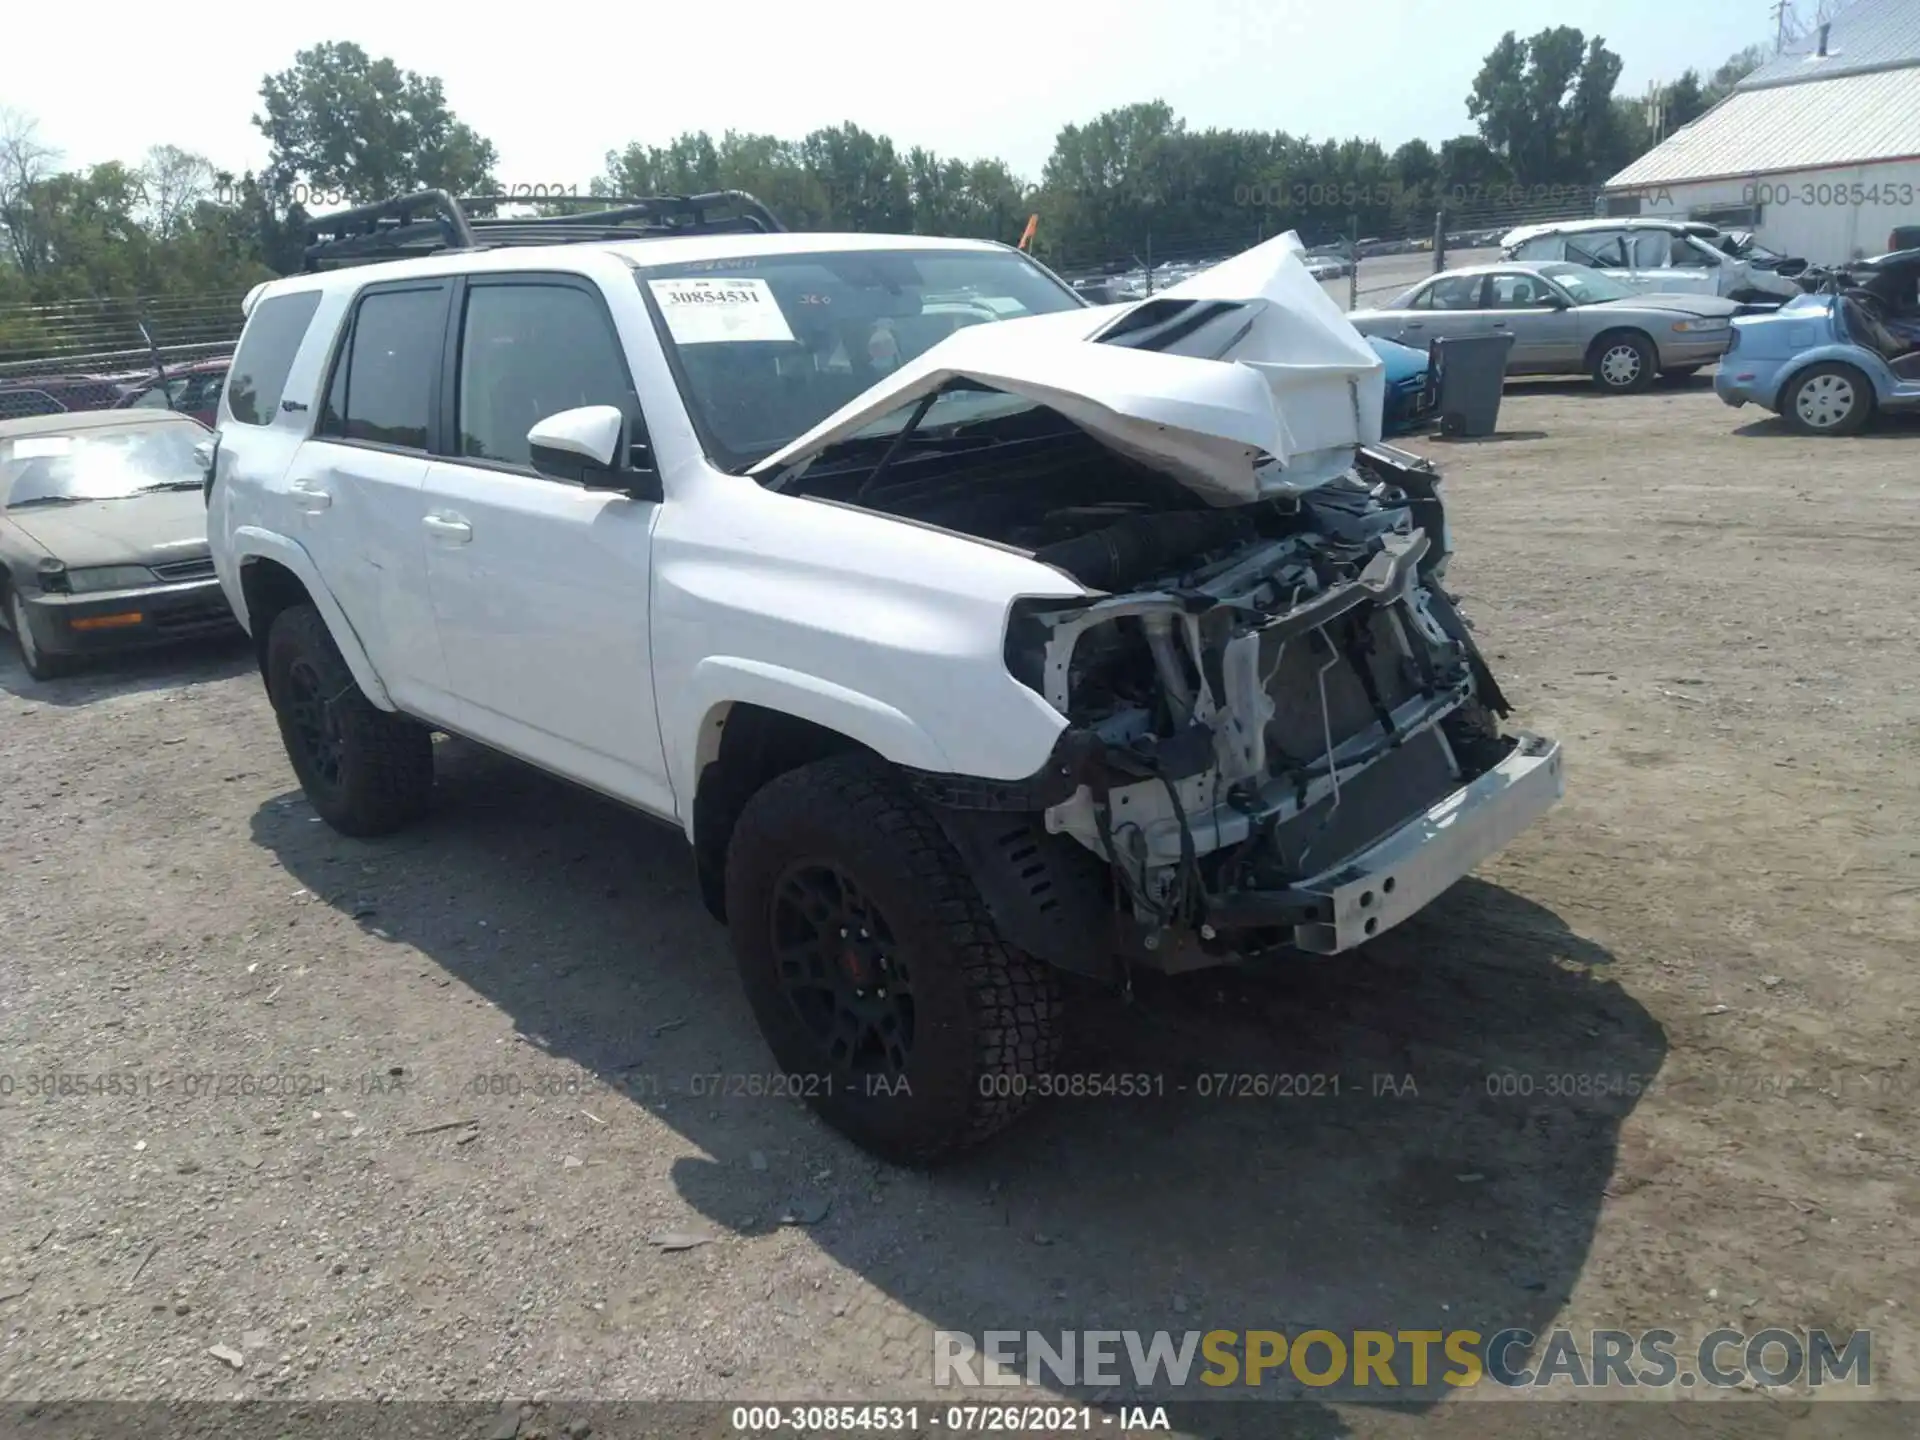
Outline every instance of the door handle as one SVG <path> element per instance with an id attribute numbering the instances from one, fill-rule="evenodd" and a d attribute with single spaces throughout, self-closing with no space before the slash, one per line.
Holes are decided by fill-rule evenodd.
<path id="1" fill-rule="evenodd" d="M 291 482 L 289 486 L 297 507 L 306 513 L 317 514 L 331 507 L 332 494 L 304 479 L 298 479 Z"/>
<path id="2" fill-rule="evenodd" d="M 423 525 L 430 535 L 451 543 L 469 543 L 472 537 L 471 525 L 456 516 L 429 514 L 423 518 Z"/>

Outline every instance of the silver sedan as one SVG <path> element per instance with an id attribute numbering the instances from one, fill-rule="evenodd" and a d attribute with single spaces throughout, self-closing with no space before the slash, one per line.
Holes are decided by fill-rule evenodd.
<path id="1" fill-rule="evenodd" d="M 1433 339 L 1509 333 L 1515 338 L 1506 369 L 1509 375 L 1588 374 L 1606 391 L 1624 394 L 1642 390 L 1659 374 L 1686 375 L 1720 359 L 1730 344 L 1737 303 L 1717 296 L 1636 292 L 1594 269 L 1568 262 L 1509 262 L 1450 270 L 1419 283 L 1382 308 L 1354 310 L 1348 317 L 1363 334 L 1423 349 Z"/>

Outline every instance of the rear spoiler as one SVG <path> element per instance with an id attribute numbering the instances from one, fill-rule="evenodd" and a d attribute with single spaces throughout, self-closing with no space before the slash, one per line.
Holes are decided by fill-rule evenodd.
<path id="1" fill-rule="evenodd" d="M 264 281 L 257 284 L 251 288 L 241 302 L 241 307 L 243 318 L 249 316 L 252 308 L 269 283 Z"/>

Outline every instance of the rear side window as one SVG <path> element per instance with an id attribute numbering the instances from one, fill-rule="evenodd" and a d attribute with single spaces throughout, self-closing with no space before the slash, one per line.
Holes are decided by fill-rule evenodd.
<path id="1" fill-rule="evenodd" d="M 290 370 L 321 297 L 315 290 L 262 299 L 252 312 L 229 374 L 228 408 L 234 420 L 251 425 L 268 425 L 280 405 Z"/>
<path id="2" fill-rule="evenodd" d="M 1431 283 L 1415 300 L 1412 308 L 1427 310 L 1472 310 L 1480 307 L 1482 276 L 1476 274 L 1443 277 Z"/>
<path id="3" fill-rule="evenodd" d="M 317 434 L 322 436 L 409 449 L 427 450 L 433 392 L 438 383 L 444 324 L 446 287 L 436 286 L 417 289 L 376 291 L 364 295 L 355 311 L 349 338 L 337 356 Z"/>

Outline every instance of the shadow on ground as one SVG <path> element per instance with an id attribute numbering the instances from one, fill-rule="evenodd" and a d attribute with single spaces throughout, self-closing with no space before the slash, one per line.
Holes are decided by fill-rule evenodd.
<path id="1" fill-rule="evenodd" d="M 1509 377 L 1503 396 L 1508 400 L 1531 395 L 1547 395 L 1612 403 L 1623 397 L 1603 389 L 1590 378 L 1584 376 L 1531 376 Z M 1682 376 L 1658 375 L 1645 394 L 1709 396 L 1714 394 L 1712 371 Z"/>
<path id="2" fill-rule="evenodd" d="M 1761 417 L 1730 431 L 1731 436 L 1744 439 L 1770 439 L 1803 440 L 1822 437 L 1839 444 L 1855 441 L 1902 441 L 1910 443 L 1920 435 L 1920 411 L 1881 412 L 1874 415 L 1864 430 L 1853 436 L 1811 437 L 1793 429 L 1783 417 L 1762 410 Z"/>
<path id="3" fill-rule="evenodd" d="M 25 671 L 10 634 L 0 634 L 0 691 L 18 699 L 63 708 L 80 707 L 113 697 L 228 679 L 245 673 L 256 665 L 250 641 L 236 628 L 230 637 L 182 642 L 164 647 L 89 658 L 71 674 L 50 681 L 36 681 Z"/>
<path id="4" fill-rule="evenodd" d="M 1667 1048 L 1660 1026 L 1606 975 L 1611 956 L 1542 907 L 1496 885 L 1470 880 L 1362 954 L 1139 982 L 1132 995 L 1088 999 L 1079 1010 L 1066 1069 L 1146 1076 L 1158 1096 L 1051 1101 L 998 1140 L 934 1175 L 887 1175 L 888 1224 L 866 1222 L 873 1164 L 839 1141 L 832 1170 L 848 1188 L 810 1234 L 836 1261 L 943 1329 L 1331 1330 L 1538 1327 L 1561 1307 L 1586 1258 L 1631 1100 L 1609 1079 L 1657 1073 Z M 419 828 L 387 842 L 351 842 L 312 822 L 297 794 L 265 803 L 254 817 L 254 837 L 315 893 L 353 915 L 364 902 L 363 863 L 393 853 L 370 925 L 417 949 L 510 1015 L 529 1041 L 618 1085 L 634 1073 L 765 1072 L 770 1064 L 741 996 L 721 929 L 702 911 L 679 834 L 460 741 L 443 744 L 435 813 Z M 777 1224 L 792 1186 L 744 1164 L 748 1154 L 820 1143 L 816 1123 L 790 1100 L 688 1101 L 625 1083 L 634 1103 L 654 1110 L 707 1158 L 682 1158 L 673 1176 L 685 1199 L 716 1225 L 751 1235 Z M 1289 1379 L 1283 1392 L 1308 1404 L 1209 1406 L 1213 1434 L 1338 1435 L 1332 1391 L 1304 1392 Z M 512 947 L 474 945 L 474 908 L 515 937 Z M 1400 1376 L 1400 1399 L 1430 1403 L 1449 1389 Z"/>

